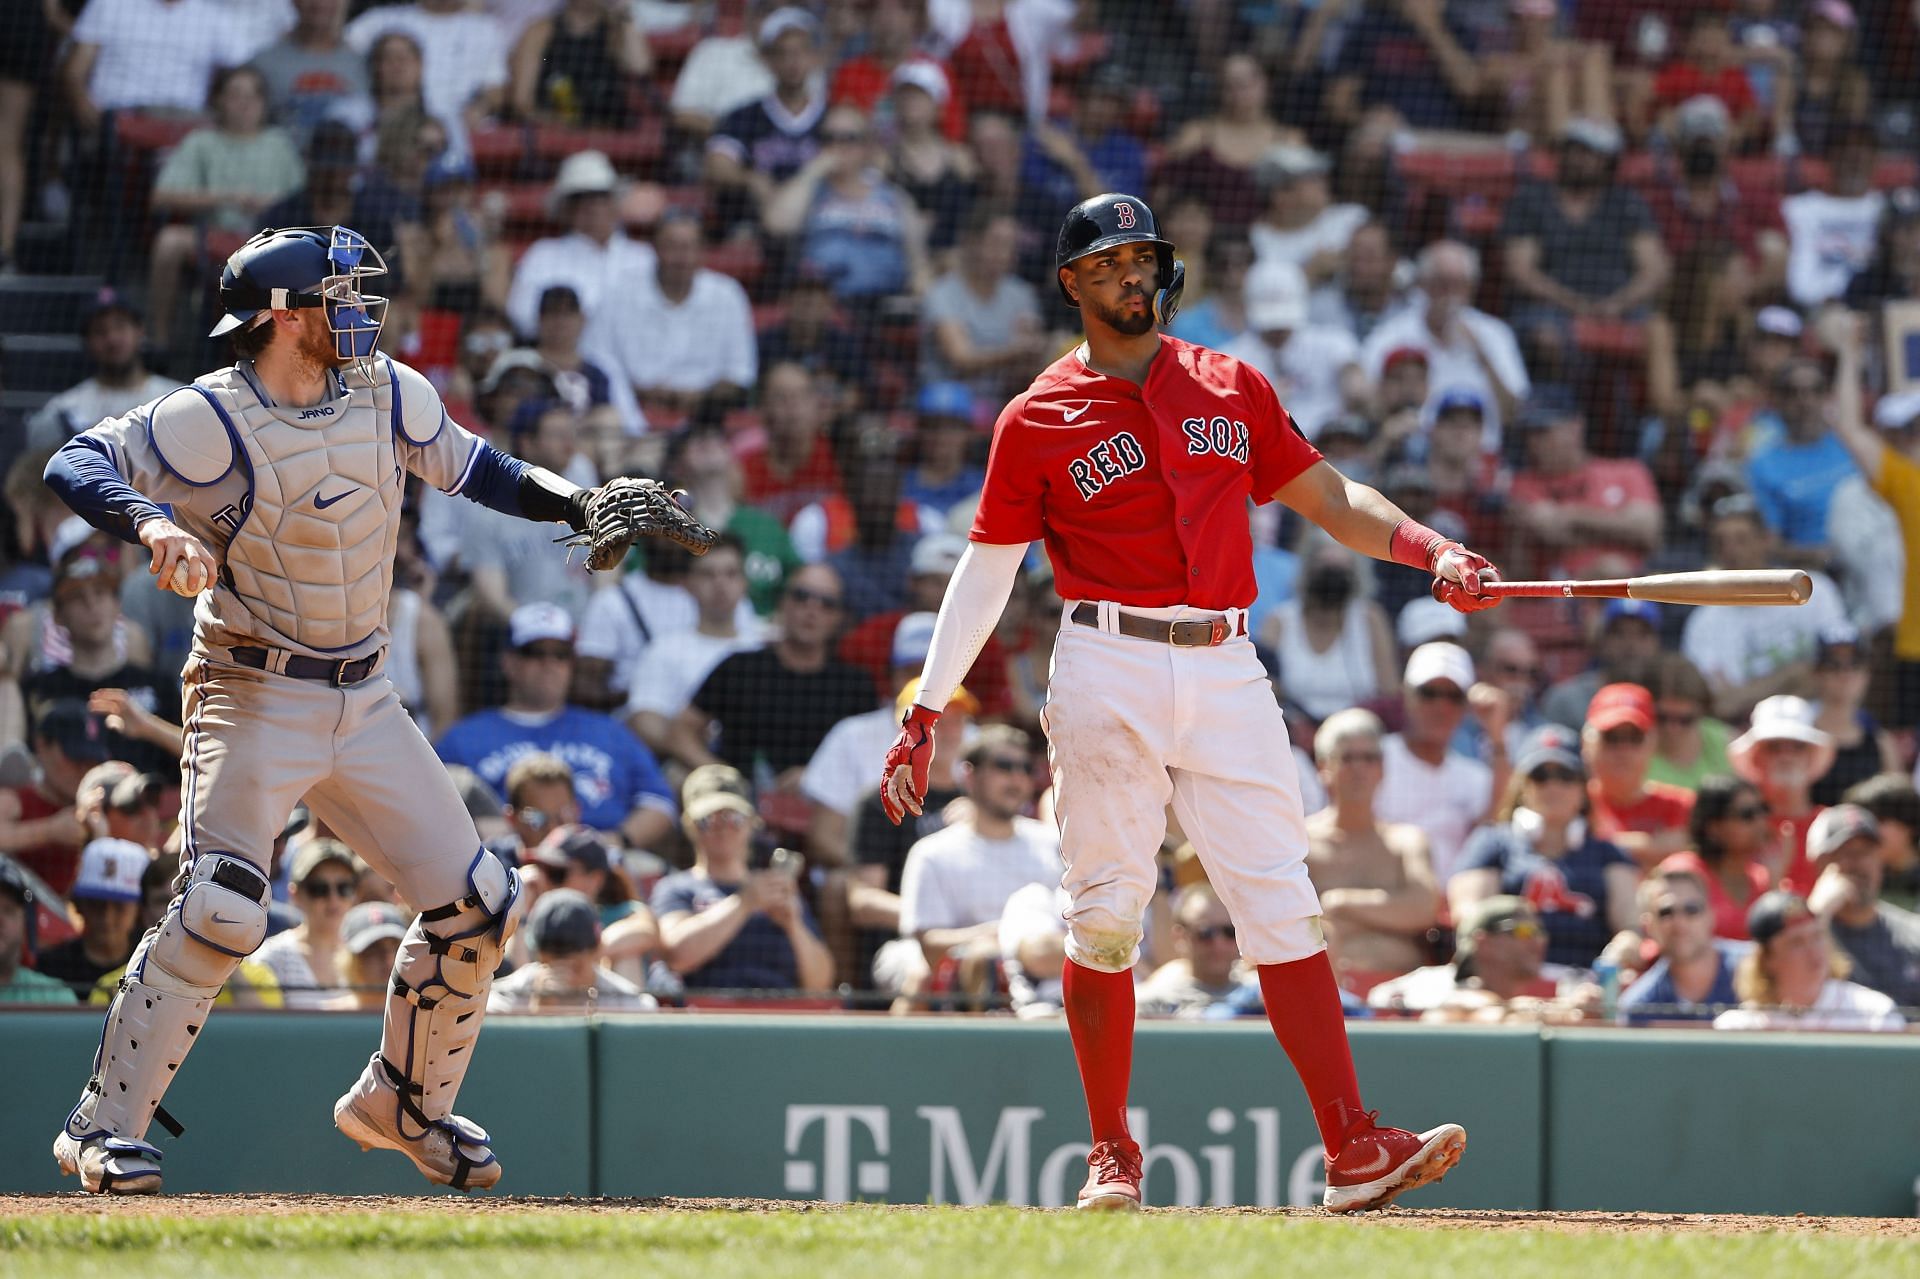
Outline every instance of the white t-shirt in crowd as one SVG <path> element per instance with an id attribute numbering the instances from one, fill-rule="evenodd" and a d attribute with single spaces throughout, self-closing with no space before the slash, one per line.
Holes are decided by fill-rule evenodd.
<path id="1" fill-rule="evenodd" d="M 539 298 L 550 287 L 564 285 L 575 290 L 590 332 L 600 316 L 600 306 L 610 280 L 653 270 L 657 259 L 650 243 L 632 240 L 617 230 L 604 245 L 579 232 L 533 242 L 517 263 L 505 307 L 510 322 L 521 336 L 531 341 L 537 331 Z"/>
<path id="2" fill-rule="evenodd" d="M 602 310 L 582 346 L 599 353 L 609 374 L 635 387 L 699 393 L 723 382 L 751 389 L 757 378 L 757 344 L 749 299 L 737 279 L 705 268 L 696 271 L 687 298 L 675 305 L 659 291 L 656 271 L 651 266 L 622 274 L 609 293 L 620 303 Z"/>
<path id="3" fill-rule="evenodd" d="M 1477 395 L 1484 407 L 1483 447 L 1492 452 L 1501 449 L 1501 417 L 1495 389 L 1473 348 L 1475 344 L 1464 339 L 1445 345 L 1427 326 L 1425 297 L 1416 297 L 1412 303 L 1377 325 L 1362 347 L 1362 364 L 1370 384 L 1378 384 L 1387 356 L 1401 347 L 1422 350 L 1429 360 L 1429 397 L 1422 409 L 1422 421 L 1430 425 L 1440 398 L 1447 393 L 1463 391 Z M 1461 311 L 1461 323 L 1468 329 L 1505 389 L 1519 400 L 1531 394 L 1530 380 L 1513 331 L 1504 321 L 1471 307 Z"/>
<path id="4" fill-rule="evenodd" d="M 1466 838 L 1487 815 L 1493 803 L 1491 770 L 1485 765 L 1451 750 L 1437 768 L 1414 755 L 1400 734 L 1391 734 L 1383 740 L 1383 779 L 1374 800 L 1375 817 L 1382 822 L 1414 825 L 1426 833 L 1436 880 L 1443 885 L 1455 870 Z"/>
<path id="5" fill-rule="evenodd" d="M 95 377 L 90 377 L 56 395 L 38 410 L 28 421 L 29 447 L 39 448 L 63 444 L 77 434 L 90 429 L 105 419 L 120 416 L 141 405 L 156 399 L 180 385 L 177 381 L 149 372 L 140 383 L 130 388 L 107 388 Z"/>
<path id="6" fill-rule="evenodd" d="M 872 761 L 883 758 L 899 731 L 898 719 L 891 705 L 840 720 L 829 729 L 806 766 L 801 781 L 801 790 L 810 800 L 849 818 L 859 802 L 878 785 L 879 776 Z"/>
<path id="7" fill-rule="evenodd" d="M 89 74 L 88 95 L 101 111 L 148 108 L 200 113 L 206 109 L 208 92 L 216 70 L 245 63 L 259 49 L 253 29 L 231 23 L 229 6 L 212 0 L 89 0 L 70 33 L 73 43 L 97 46 L 98 53 Z"/>
<path id="8" fill-rule="evenodd" d="M 737 108 L 766 96 L 775 89 L 772 75 L 759 56 L 756 43 L 750 33 L 742 36 L 707 36 L 694 46 L 674 81 L 670 104 L 673 113 L 701 116 L 716 122 Z"/>
<path id="9" fill-rule="evenodd" d="M 1846 609 L 1855 625 L 1868 635 L 1896 624 L 1904 608 L 1905 555 L 1897 516 L 1863 476 L 1854 473 L 1836 485 L 1828 510 L 1827 537 L 1837 571 L 1845 580 Z"/>
<path id="10" fill-rule="evenodd" d="M 483 91 L 504 87 L 508 81 L 508 45 L 504 28 L 494 16 L 470 11 L 428 12 L 412 4 L 374 8 L 347 24 L 344 35 L 349 46 L 364 54 L 383 36 L 396 30 L 413 38 L 422 50 L 422 94 L 427 112 L 443 120 L 461 120 L 469 104 Z"/>
<path id="11" fill-rule="evenodd" d="M 1354 204 L 1334 204 L 1329 206 L 1304 227 L 1286 231 L 1258 220 L 1248 228 L 1248 237 L 1257 262 L 1276 260 L 1292 263 L 1304 271 L 1312 258 L 1323 251 L 1344 251 L 1353 235 L 1372 216 L 1365 207 Z"/>
<path id="12" fill-rule="evenodd" d="M 553 998 L 569 1006 L 591 1007 L 596 1012 L 630 1012 L 656 1010 L 657 1000 L 626 979 L 603 966 L 596 966 L 592 986 L 588 992 L 559 989 Z M 551 977 L 548 965 L 536 961 L 526 965 L 492 984 L 486 1004 L 489 1013 L 530 1011 L 536 994 L 546 983 L 559 984 L 559 979 Z"/>
<path id="13" fill-rule="evenodd" d="M 595 592 L 585 605 L 576 640 L 577 655 L 611 662 L 610 687 L 619 692 L 627 692 L 629 679 L 642 657 L 660 637 L 693 631 L 698 621 L 698 607 L 690 594 L 679 584 L 661 583 L 640 572 L 630 572 L 613 587 Z M 735 630 L 752 632 L 761 625 L 749 602 L 743 600 L 735 615 Z"/>
<path id="14" fill-rule="evenodd" d="M 1732 686 L 1761 678 L 1795 662 L 1812 660 L 1821 630 L 1846 620 L 1842 594 L 1826 575 L 1814 571 L 1812 597 L 1801 607 L 1730 606 L 1694 608 L 1682 631 L 1681 652 L 1706 676 Z"/>
<path id="15" fill-rule="evenodd" d="M 760 647 L 765 638 L 764 628 L 757 622 L 750 628 L 737 628 L 734 637 L 711 637 L 695 629 L 676 633 L 672 643 L 648 645 L 630 671 L 625 684 L 629 695 L 625 710 L 628 715 L 643 710 L 671 718 L 689 705 L 692 697 L 718 662 L 734 653 Z"/>
<path id="16" fill-rule="evenodd" d="M 1344 410 L 1341 381 L 1348 368 L 1359 363 L 1361 346 L 1353 336 L 1341 328 L 1310 326 L 1293 331 L 1284 345 L 1275 350 L 1256 333 L 1249 331 L 1226 346 L 1224 353 L 1246 362 L 1268 379 L 1288 414 L 1311 440 L 1323 425 Z"/>
<path id="17" fill-rule="evenodd" d="M 1052 826 L 1030 818 L 1015 817 L 1011 837 L 994 841 L 979 836 L 971 822 L 950 826 L 919 841 L 910 849 L 902 872 L 900 930 L 902 937 L 937 928 L 963 928 L 1001 919 L 1012 894 L 1029 884 L 1059 885 L 1062 873 L 1057 832 Z"/>
<path id="18" fill-rule="evenodd" d="M 1854 197 L 1840 197 L 1815 190 L 1788 197 L 1781 202 L 1781 215 L 1788 231 L 1789 249 L 1787 282 L 1792 301 L 1803 307 L 1812 307 L 1841 296 L 1856 274 L 1872 260 L 1885 196 L 1877 191 Z"/>
<path id="19" fill-rule="evenodd" d="M 1900 1031 L 1907 1025 L 1890 997 L 1843 979 L 1832 978 L 1825 983 L 1811 1008 L 1803 1010 L 1735 1008 L 1718 1014 L 1713 1023 L 1714 1029 L 1751 1030 Z"/>

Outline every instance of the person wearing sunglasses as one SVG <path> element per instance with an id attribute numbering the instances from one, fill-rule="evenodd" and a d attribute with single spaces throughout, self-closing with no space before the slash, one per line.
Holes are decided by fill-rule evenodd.
<path id="1" fill-rule="evenodd" d="M 1742 1005 L 1722 1013 L 1713 1021 L 1714 1029 L 1751 1030 L 1902 1031 L 1906 1023 L 1888 996 L 1850 981 L 1851 963 L 1834 943 L 1826 924 L 1798 894 L 1776 890 L 1763 895 L 1749 911 L 1748 927 L 1756 946 L 1740 961 L 1734 982 Z"/>
<path id="2" fill-rule="evenodd" d="M 1818 805 L 1836 805 L 1850 786 L 1883 772 L 1903 772 L 1899 750 L 1892 736 L 1864 706 L 1871 677 L 1868 648 L 1860 631 L 1849 622 L 1822 629 L 1815 649 L 1813 689 L 1814 726 L 1829 735 L 1836 750 L 1833 765 L 1813 784 L 1812 799 Z"/>
<path id="3" fill-rule="evenodd" d="M 1505 731 L 1487 735 L 1487 745 L 1499 769 L 1454 750 L 1452 745 L 1468 716 L 1469 692 L 1476 684 L 1475 665 L 1466 650 L 1450 642 L 1434 641 L 1419 646 L 1408 656 L 1402 681 L 1405 720 L 1403 730 L 1382 740 L 1384 776 L 1373 809 L 1381 822 L 1411 825 L 1425 834 L 1436 881 L 1443 885 L 1458 866 L 1469 833 L 1487 816 L 1507 777 Z"/>
<path id="4" fill-rule="evenodd" d="M 1693 801 L 1691 792 L 1646 778 L 1654 747 L 1655 711 L 1653 696 L 1639 684 L 1623 683 L 1601 687 L 1590 704 L 1581 736 L 1582 755 L 1590 774 L 1588 797 L 1595 834 L 1617 845 L 1643 868 L 1650 868 L 1668 856 L 1689 846 L 1687 824 Z"/>
<path id="5" fill-rule="evenodd" d="M 1530 1019 L 1577 1019 L 1576 995 L 1589 976 L 1584 969 L 1546 962 L 1550 936 L 1537 910 L 1524 898 L 1500 893 L 1476 902 L 1461 914 L 1455 926 L 1455 952 L 1451 963 L 1427 966 L 1375 986 L 1368 992 L 1367 1005 L 1378 1010 L 1422 1014 L 1422 1021 L 1499 1021 L 1508 1019 L 1513 1001 L 1528 999 L 1524 1014 Z"/>
<path id="6" fill-rule="evenodd" d="M 871 305 L 884 298 L 923 293 L 930 280 L 922 223 L 907 194 L 889 180 L 878 166 L 882 159 L 865 112 L 847 103 L 829 108 L 820 132 L 821 150 L 774 191 L 764 208 L 763 225 L 769 235 L 797 237 L 801 266 L 824 274 L 840 302 Z"/>
<path id="7" fill-rule="evenodd" d="M 1655 749 L 1647 770 L 1647 778 L 1695 792 L 1707 778 L 1727 774 L 1730 770 L 1725 751 L 1734 733 L 1724 722 L 1711 716 L 1713 693 L 1704 675 L 1684 656 L 1678 653 L 1663 655 L 1655 666 L 1647 686 L 1654 698 Z"/>
<path id="8" fill-rule="evenodd" d="M 1667 857 L 1657 871 L 1681 870 L 1698 876 L 1705 887 L 1714 937 L 1747 941 L 1746 914 L 1751 905 L 1771 887 L 1772 875 L 1765 863 L 1773 842 L 1766 802 L 1758 787 L 1743 779 L 1725 775 L 1708 778 L 1698 789 L 1689 822 L 1690 849 Z"/>
<path id="9" fill-rule="evenodd" d="M 1551 938 L 1546 958 L 1553 963 L 1590 968 L 1619 933 L 1630 932 L 1636 920 L 1635 893 L 1640 874 L 1631 859 L 1615 845 L 1593 835 L 1588 815 L 1587 780 L 1576 734 L 1551 724 L 1533 732 L 1523 746 L 1496 820 L 1474 832 L 1462 854 L 1461 868 L 1447 885 L 1454 918 L 1461 919 L 1475 902 L 1503 893 L 1522 897 L 1535 907 Z"/>
<path id="10" fill-rule="evenodd" d="M 1854 804 L 1841 804 L 1821 812 L 1809 834 L 1809 852 L 1819 872 L 1808 906 L 1828 922 L 1835 942 L 1852 963 L 1854 980 L 1893 999 L 1900 1007 L 1920 1006 L 1920 916 L 1880 900 L 1886 873 L 1880 859 L 1881 830 L 1870 812 Z"/>
<path id="11" fill-rule="evenodd" d="M 1236 931 L 1227 908 L 1206 882 L 1190 884 L 1175 897 L 1172 931 L 1174 958 L 1157 968 L 1135 992 L 1139 1015 L 1196 1019 L 1208 1016 L 1208 1010 L 1231 998 L 1241 987 L 1242 967 L 1236 943 Z"/>
<path id="12" fill-rule="evenodd" d="M 1754 709 L 1748 730 L 1729 745 L 1729 760 L 1734 772 L 1757 786 L 1766 802 L 1773 841 L 1769 854 L 1769 870 L 1774 874 L 1774 885 L 1804 895 L 1811 890 L 1815 874 L 1806 851 L 1806 837 L 1821 808 L 1812 797 L 1812 787 L 1831 770 L 1836 753 L 1832 738 L 1814 724 L 1814 707 L 1803 698 L 1784 694 L 1765 698 Z"/>
<path id="13" fill-rule="evenodd" d="M 1742 946 L 1715 938 L 1707 880 L 1697 872 L 1669 862 L 1648 875 L 1639 888 L 1640 934 L 1658 947 L 1659 958 L 1618 997 L 1620 1020 L 1633 1027 L 1666 1022 L 1704 1022 L 1739 1002 L 1733 979 Z"/>
<path id="14" fill-rule="evenodd" d="M 300 925 L 271 937 L 254 953 L 254 960 L 272 971 L 283 992 L 286 1007 L 296 1009 L 326 1009 L 343 990 L 343 923 L 359 897 L 359 886 L 366 867 L 346 845 L 330 838 L 317 838 L 305 843 L 294 856 L 290 873 L 293 901 L 303 915 Z"/>

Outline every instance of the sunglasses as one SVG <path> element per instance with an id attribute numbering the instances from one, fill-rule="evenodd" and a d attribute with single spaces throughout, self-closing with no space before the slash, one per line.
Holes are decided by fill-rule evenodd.
<path id="1" fill-rule="evenodd" d="M 345 900 L 354 897 L 357 891 L 357 884 L 352 881 L 314 881 L 310 880 L 300 885 L 300 891 L 310 897 L 323 900 L 330 896 Z"/>
<path id="2" fill-rule="evenodd" d="M 1528 775 L 1530 781 L 1537 783 L 1555 782 L 1572 784 L 1582 781 L 1581 775 L 1573 770 L 1559 765 L 1547 765 L 1535 770 Z"/>
<path id="3" fill-rule="evenodd" d="M 1416 695 L 1423 700 L 1434 701 L 1443 701 L 1456 704 L 1463 704 L 1466 700 L 1466 693 L 1458 688 L 1432 685 L 1421 685 L 1414 690 Z"/>
<path id="4" fill-rule="evenodd" d="M 1202 942 L 1209 942 L 1223 938 L 1229 941 L 1237 940 L 1236 930 L 1233 924 L 1215 926 L 1206 926 L 1189 930 L 1192 937 L 1196 940 Z"/>
<path id="5" fill-rule="evenodd" d="M 1608 731 L 1601 734 L 1601 742 L 1608 746 L 1638 746 L 1643 744 L 1647 738 L 1641 730 L 1630 728 L 1622 728 Z"/>
<path id="6" fill-rule="evenodd" d="M 1497 674 L 1512 678 L 1537 679 L 1541 673 L 1541 667 L 1507 662 L 1499 662 L 1492 665 L 1493 671 Z"/>
<path id="7" fill-rule="evenodd" d="M 1506 920 L 1492 926 L 1486 931 L 1491 933 L 1510 936 L 1520 940 L 1531 940 L 1544 935 L 1543 927 L 1538 923 L 1530 920 Z"/>
<path id="8" fill-rule="evenodd" d="M 1371 764 L 1380 764 L 1383 760 L 1383 754 L 1379 751 L 1347 751 L 1341 753 L 1337 758 L 1337 762 L 1344 765 Z"/>
<path id="9" fill-rule="evenodd" d="M 1835 656 L 1827 656 L 1819 659 L 1814 666 L 1817 671 L 1852 671 L 1864 668 L 1865 662 L 1858 656 L 1845 657 Z"/>
<path id="10" fill-rule="evenodd" d="M 816 604 L 826 609 L 837 610 L 842 607 L 842 599 L 835 595 L 796 587 L 786 590 L 784 598 L 788 601 L 796 603 L 807 603 Z"/>
<path id="11" fill-rule="evenodd" d="M 523 660 L 536 661 L 569 662 L 573 660 L 574 654 L 570 648 L 555 646 L 528 646 L 515 650 Z"/>
<path id="12" fill-rule="evenodd" d="M 1687 903 L 1663 905 L 1654 911 L 1655 918 L 1667 920 L 1677 916 L 1691 918 L 1703 915 L 1706 910 L 1704 904 L 1697 902 L 1687 902 Z"/>
<path id="13" fill-rule="evenodd" d="M 1729 810 L 1727 816 L 1733 820 L 1744 821 L 1753 821 L 1762 819 L 1768 816 L 1768 810 L 1762 805 L 1740 805 Z"/>
<path id="14" fill-rule="evenodd" d="M 868 140 L 869 135 L 863 131 L 835 131 L 824 135 L 825 142 L 831 145 L 840 144 L 856 144 L 863 143 Z"/>
<path id="15" fill-rule="evenodd" d="M 1030 760 L 1008 757 L 998 757 L 984 760 L 981 766 L 986 769 L 1013 774 L 1025 774 L 1031 771 Z"/>
<path id="16" fill-rule="evenodd" d="M 1668 727 L 1687 728 L 1695 726 L 1701 718 L 1701 713 L 1659 712 L 1657 718 L 1659 724 Z"/>

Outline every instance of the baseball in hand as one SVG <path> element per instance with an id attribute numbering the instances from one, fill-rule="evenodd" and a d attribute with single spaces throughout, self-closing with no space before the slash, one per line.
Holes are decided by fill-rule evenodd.
<path id="1" fill-rule="evenodd" d="M 190 598 L 198 595 L 208 585 L 206 570 L 198 564 L 184 559 L 175 568 L 167 584 L 167 588 L 179 595 Z"/>

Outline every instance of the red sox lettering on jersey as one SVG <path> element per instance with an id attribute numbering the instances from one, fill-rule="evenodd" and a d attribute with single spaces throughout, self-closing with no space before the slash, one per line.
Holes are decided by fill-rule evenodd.
<path id="1" fill-rule="evenodd" d="M 1247 607 L 1255 598 L 1247 501 L 1262 503 L 1321 457 L 1291 421 L 1264 377 L 1235 358 L 1165 336 L 1142 386 L 1093 371 L 1077 350 L 1059 359 L 1004 410 L 996 426 L 983 496 L 971 537 L 995 545 L 1046 539 L 1062 597 L 1107 600 L 1144 607 L 1185 603 L 1207 608 Z"/>

